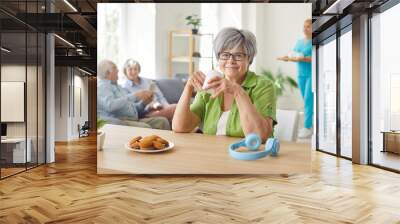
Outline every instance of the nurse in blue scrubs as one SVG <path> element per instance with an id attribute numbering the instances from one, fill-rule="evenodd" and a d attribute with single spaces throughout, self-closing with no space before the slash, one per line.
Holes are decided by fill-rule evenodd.
<path id="1" fill-rule="evenodd" d="M 286 56 L 278 58 L 278 60 L 296 62 L 298 70 L 298 85 L 302 95 L 304 102 L 304 127 L 300 131 L 298 135 L 299 138 L 308 138 L 312 136 L 313 106 L 312 79 L 312 70 L 311 66 L 312 58 L 312 19 L 307 19 L 304 23 L 303 31 L 305 35 L 305 37 L 297 41 L 293 50 L 295 53 L 294 55 Z"/>

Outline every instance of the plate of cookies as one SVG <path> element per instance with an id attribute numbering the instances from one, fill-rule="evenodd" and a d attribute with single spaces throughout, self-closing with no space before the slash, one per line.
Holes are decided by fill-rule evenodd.
<path id="1" fill-rule="evenodd" d="M 149 136 L 144 136 L 146 137 L 138 136 L 134 137 L 127 143 L 125 145 L 126 148 L 132 151 L 138 152 L 149 153 L 153 153 L 166 151 L 171 149 L 175 146 L 174 145 L 173 143 L 162 138 L 156 135 L 153 135 Z"/>

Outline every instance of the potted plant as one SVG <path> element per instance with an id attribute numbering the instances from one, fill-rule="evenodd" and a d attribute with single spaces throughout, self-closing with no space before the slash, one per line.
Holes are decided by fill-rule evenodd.
<path id="1" fill-rule="evenodd" d="M 197 34 L 198 32 L 198 28 L 200 27 L 201 23 L 201 18 L 197 17 L 199 16 L 195 14 L 188 16 L 184 19 L 187 21 L 186 25 L 191 25 L 193 26 L 192 31 L 193 34 Z"/>
<path id="2" fill-rule="evenodd" d="M 100 130 L 106 123 L 106 121 L 101 119 L 98 119 L 97 122 L 97 150 L 101 150 L 103 148 L 104 144 L 105 136 L 105 132 Z"/>
<path id="3" fill-rule="evenodd" d="M 277 114 L 278 124 L 275 129 L 273 134 L 283 140 L 290 141 L 294 141 L 296 137 L 296 132 L 298 124 L 298 111 L 289 108 L 283 109 L 282 108 L 277 110 Z M 288 86 L 291 89 L 298 88 L 297 82 L 292 78 L 288 76 L 283 74 L 279 68 L 277 73 L 275 74 L 269 70 L 262 70 L 261 75 L 271 80 L 275 87 L 276 95 L 279 99 L 279 97 L 283 96 Z M 288 99 L 291 100 L 291 98 Z"/>
<path id="4" fill-rule="evenodd" d="M 285 86 L 289 86 L 291 89 L 296 88 L 298 88 L 298 85 L 296 81 L 292 78 L 288 76 L 283 74 L 279 68 L 277 74 L 273 74 L 270 70 L 262 70 L 261 75 L 271 80 L 273 83 L 275 87 L 276 92 L 276 96 L 278 97 L 282 96 L 285 90 Z"/>

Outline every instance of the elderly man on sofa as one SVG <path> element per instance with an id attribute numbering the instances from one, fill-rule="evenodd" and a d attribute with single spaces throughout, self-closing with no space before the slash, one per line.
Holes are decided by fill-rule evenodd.
<path id="1" fill-rule="evenodd" d="M 97 109 L 98 117 L 107 121 L 107 123 L 125 125 L 140 127 L 170 130 L 170 125 L 167 119 L 163 117 L 159 117 L 143 118 L 146 105 L 152 101 L 153 95 L 150 91 L 140 91 L 133 94 L 127 92 L 127 91 L 117 84 L 118 76 L 118 68 L 112 61 L 104 60 L 99 63 L 97 73 L 98 80 L 97 87 Z"/>

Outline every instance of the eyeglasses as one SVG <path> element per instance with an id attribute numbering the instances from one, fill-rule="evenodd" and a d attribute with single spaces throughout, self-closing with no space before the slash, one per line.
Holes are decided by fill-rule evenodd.
<path id="1" fill-rule="evenodd" d="M 223 52 L 219 54 L 219 59 L 222 60 L 228 60 L 232 57 L 234 61 L 243 61 L 246 57 L 247 55 L 244 53 L 236 53 L 232 54 L 228 52 Z"/>

